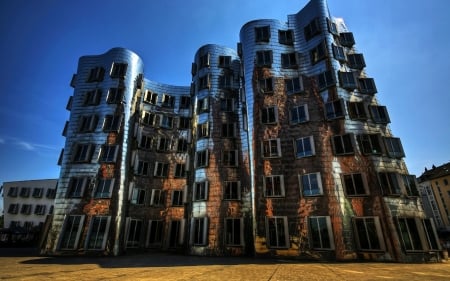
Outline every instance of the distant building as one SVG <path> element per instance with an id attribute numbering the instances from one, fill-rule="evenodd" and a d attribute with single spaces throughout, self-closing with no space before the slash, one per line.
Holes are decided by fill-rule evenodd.
<path id="1" fill-rule="evenodd" d="M 288 21 L 254 20 L 242 26 L 237 50 L 213 44 L 200 47 L 192 60 L 192 85 L 176 86 L 158 83 L 144 77 L 144 64 L 137 54 L 122 48 L 114 48 L 102 55 L 81 57 L 71 85 L 75 89 L 67 105 L 70 115 L 63 131 L 66 142 L 59 161 L 61 168 L 53 218 L 44 253 L 55 254 L 92 254 L 117 255 L 132 251 L 176 251 L 196 255 L 231 255 L 283 256 L 303 259 L 330 260 L 421 261 L 428 253 L 441 251 L 433 221 L 424 214 L 414 175 L 410 175 L 403 160 L 405 155 L 399 138 L 390 131 L 387 107 L 378 104 L 375 80 L 366 73 L 364 56 L 355 46 L 355 39 L 342 20 L 331 16 L 325 0 L 311 0 L 298 14 L 288 15 Z"/>

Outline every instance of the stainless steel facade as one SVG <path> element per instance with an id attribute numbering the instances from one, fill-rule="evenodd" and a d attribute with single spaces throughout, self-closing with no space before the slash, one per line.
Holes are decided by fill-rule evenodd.
<path id="1" fill-rule="evenodd" d="M 341 19 L 331 17 L 325 0 L 311 0 L 298 14 L 288 15 L 287 23 L 276 20 L 254 20 L 242 26 L 237 50 L 213 44 L 202 46 L 195 55 L 192 67 L 192 85 L 188 86 L 165 85 L 143 78 L 143 62 L 133 53 L 123 49 L 113 49 L 103 55 L 82 57 L 73 84 L 75 91 L 70 103 L 71 116 L 65 131 L 67 139 L 61 162 L 61 172 L 52 227 L 48 234 L 47 253 L 90 253 L 119 254 L 127 251 L 158 249 L 179 251 L 196 255 L 244 255 L 283 256 L 301 259 L 338 260 L 414 261 L 425 259 L 428 253 L 441 251 L 433 222 L 422 210 L 414 176 L 408 174 L 400 141 L 390 130 L 388 110 L 377 102 L 375 81 L 366 74 L 364 56 L 355 47 L 355 40 Z M 109 95 L 93 106 L 86 99 L 97 88 L 110 92 L 112 87 L 123 88 L 124 101 L 113 105 L 108 103 Z M 122 115 L 120 128 L 106 132 L 99 125 L 93 129 L 88 116 L 94 114 L 111 127 L 111 116 Z M 98 177 L 115 180 L 110 191 Z M 86 192 L 75 199 L 73 195 L 77 186 Z M 103 78 L 98 80 L 99 66 L 107 71 Z M 94 148 L 84 146 L 82 154 L 78 144 L 95 144 Z M 110 193 L 98 197 L 99 186 Z M 113 145 L 119 145 L 119 157 L 115 157 Z M 126 76 L 116 75 L 126 65 Z M 85 161 L 91 149 L 96 157 Z M 122 68 L 114 70 L 114 63 L 122 63 Z"/>

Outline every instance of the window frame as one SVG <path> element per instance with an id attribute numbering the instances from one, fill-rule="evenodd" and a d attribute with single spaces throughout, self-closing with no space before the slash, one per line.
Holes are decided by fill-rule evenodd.
<path id="1" fill-rule="evenodd" d="M 363 173 L 344 173 L 346 174 L 341 174 L 341 179 L 344 190 L 347 197 L 356 197 L 367 196 L 369 195 L 369 191 L 368 186 L 366 175 Z M 363 185 L 361 186 L 358 185 Z"/>
<path id="2" fill-rule="evenodd" d="M 209 151 L 208 149 L 204 149 L 202 150 L 196 151 L 195 157 L 195 168 L 203 168 L 208 166 L 209 164 Z"/>
<path id="3" fill-rule="evenodd" d="M 260 51 L 256 51 L 255 58 L 255 65 L 258 67 L 271 67 L 271 66 L 273 62 L 273 54 L 272 50 L 258 50 Z"/>
<path id="4" fill-rule="evenodd" d="M 285 197 L 285 187 L 284 176 L 283 174 L 279 174 L 277 175 L 267 175 L 263 176 L 263 187 L 264 197 L 267 198 L 280 198 Z"/>
<path id="5" fill-rule="evenodd" d="M 289 110 L 290 118 L 290 124 L 300 124 L 305 123 L 309 121 L 309 115 L 308 106 L 306 103 L 301 105 L 296 105 Z M 302 108 L 302 110 L 299 109 Z"/>
<path id="6" fill-rule="evenodd" d="M 143 98 L 143 102 L 146 103 L 154 105 L 157 105 L 158 99 L 158 94 L 149 90 L 146 90 L 145 94 Z"/>
<path id="7" fill-rule="evenodd" d="M 386 251 L 386 245 L 384 240 L 383 233 L 379 216 L 363 216 L 361 217 L 353 217 L 352 222 L 355 238 L 358 250 L 364 252 L 382 252 Z M 375 233 L 372 232 L 375 231 Z"/>
<path id="8" fill-rule="evenodd" d="M 327 102 L 326 102 L 324 106 L 325 108 L 326 119 L 329 120 L 333 120 L 343 118 L 345 118 L 345 106 L 342 98 L 331 101 Z"/>
<path id="9" fill-rule="evenodd" d="M 355 153 L 355 145 L 356 145 L 353 133 L 347 133 L 345 134 L 332 136 L 331 139 L 334 155 L 339 156 L 350 155 L 354 155 Z"/>
<path id="10" fill-rule="evenodd" d="M 400 186 L 400 183 L 398 178 L 398 174 L 394 172 L 393 172 L 382 171 L 377 173 L 378 182 L 381 189 L 383 195 L 388 196 L 400 196 L 402 193 Z"/>
<path id="11" fill-rule="evenodd" d="M 166 193 L 164 190 L 160 189 L 151 189 L 149 206 L 154 207 L 164 207 L 166 204 Z"/>
<path id="12" fill-rule="evenodd" d="M 298 174 L 299 178 L 300 192 L 301 196 L 306 197 L 322 196 L 323 194 L 323 188 L 321 176 L 320 172 L 316 172 L 312 173 Z M 314 176 L 315 178 L 315 182 L 311 182 L 313 178 Z M 317 185 L 312 188 L 312 184 Z M 308 192 L 305 191 L 305 188 L 307 188 Z"/>
<path id="13" fill-rule="evenodd" d="M 142 205 L 142 206 L 146 205 L 146 200 L 147 194 L 146 189 L 138 187 L 133 187 L 132 189 L 132 193 L 130 203 L 134 205 Z"/>
<path id="14" fill-rule="evenodd" d="M 334 238 L 331 221 L 330 216 L 309 216 L 308 219 L 308 223 L 309 235 L 311 243 L 311 248 L 318 250 L 335 250 Z M 325 233 L 322 229 L 324 225 L 323 219 L 325 222 L 326 231 Z M 327 237 L 321 237 L 326 233 Z"/>
<path id="15" fill-rule="evenodd" d="M 149 220 L 147 231 L 146 243 L 146 247 L 149 248 L 157 248 L 161 246 L 164 238 L 164 221 L 162 220 Z"/>
<path id="16" fill-rule="evenodd" d="M 315 155 L 315 147 L 314 138 L 311 134 L 311 136 L 301 137 L 295 139 L 294 142 L 294 150 L 296 159 L 298 159 L 313 156 Z M 308 144 L 310 149 L 308 150 L 307 148 Z M 298 149 L 301 148 L 301 150 Z M 300 147 L 298 146 L 301 145 Z"/>
<path id="17" fill-rule="evenodd" d="M 110 88 L 108 92 L 107 99 L 107 103 L 110 104 L 121 104 L 124 100 L 124 88 Z"/>
<path id="18" fill-rule="evenodd" d="M 281 53 L 281 67 L 284 68 L 298 68 L 298 61 L 297 53 L 295 52 L 291 52 L 287 53 Z"/>
<path id="19" fill-rule="evenodd" d="M 261 152 L 262 158 L 278 158 L 282 156 L 281 143 L 281 142 L 280 138 L 275 138 L 271 139 L 261 140 Z"/>
<path id="20" fill-rule="evenodd" d="M 405 157 L 405 155 L 402 144 L 400 138 L 392 137 L 383 137 L 384 142 L 386 150 L 387 153 L 389 157 L 399 159 Z"/>
<path id="21" fill-rule="evenodd" d="M 194 182 L 193 197 L 192 196 L 194 202 L 202 201 L 206 201 L 208 200 L 209 192 L 209 182 L 206 180 L 202 180 L 204 181 L 198 181 Z"/>
<path id="22" fill-rule="evenodd" d="M 241 182 L 239 181 L 224 181 L 223 186 L 223 200 L 228 201 L 237 201 L 241 200 Z"/>
<path id="23" fill-rule="evenodd" d="M 137 248 L 140 246 L 141 236 L 143 234 L 143 230 L 144 228 L 142 219 L 138 219 L 129 217 L 127 217 L 125 222 L 126 226 L 125 227 L 126 231 L 125 240 L 125 248 Z"/>
<path id="24" fill-rule="evenodd" d="M 94 191 L 93 198 L 96 199 L 100 199 L 111 198 L 114 187 L 115 182 L 115 178 L 100 178 L 96 181 L 96 185 Z"/>
<path id="25" fill-rule="evenodd" d="M 278 30 L 278 35 L 279 43 L 285 45 L 293 45 L 294 43 L 294 33 L 292 29 L 287 29 L 289 30 Z"/>
<path id="26" fill-rule="evenodd" d="M 278 107 L 276 106 L 269 106 L 261 108 L 260 113 L 261 111 L 261 123 L 266 125 L 270 125 L 277 124 L 278 122 Z"/>
<path id="27" fill-rule="evenodd" d="M 255 42 L 264 42 L 266 43 L 270 41 L 271 34 L 270 25 L 265 25 L 267 26 L 259 26 L 254 28 L 255 36 Z"/>
<path id="28" fill-rule="evenodd" d="M 162 178 L 168 178 L 169 174 L 169 169 L 170 163 L 155 161 L 153 176 L 153 177 Z"/>
<path id="29" fill-rule="evenodd" d="M 209 218 L 207 217 L 194 217 L 191 221 L 190 234 L 191 232 L 190 239 L 190 245 L 195 246 L 204 246 L 208 245 L 208 240 L 209 222 Z"/>
<path id="30" fill-rule="evenodd" d="M 238 150 L 222 150 L 221 156 L 222 164 L 223 166 L 230 167 L 237 167 L 238 165 Z"/>
<path id="31" fill-rule="evenodd" d="M 244 246 L 244 221 L 242 217 L 237 218 L 229 217 L 225 217 L 224 220 L 224 242 L 226 246 L 233 247 L 239 247 Z"/>
<path id="32" fill-rule="evenodd" d="M 64 222 L 59 239 L 57 248 L 61 250 L 76 250 L 79 244 L 82 231 L 84 225 L 85 215 L 69 215 L 65 218 Z M 80 219 L 76 222 L 73 220 Z M 65 235 L 68 234 L 68 237 Z"/>
<path id="33" fill-rule="evenodd" d="M 119 145 L 102 145 L 99 160 L 100 163 L 114 163 L 118 160 L 117 159 L 119 152 Z"/>
<path id="34" fill-rule="evenodd" d="M 266 240 L 266 244 L 268 248 L 279 249 L 288 249 L 290 246 L 289 231 L 288 224 L 288 220 L 287 216 L 265 216 Z"/>

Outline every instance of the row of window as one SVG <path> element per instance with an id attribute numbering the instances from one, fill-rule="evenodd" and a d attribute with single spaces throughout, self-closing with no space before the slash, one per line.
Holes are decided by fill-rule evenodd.
<path id="1" fill-rule="evenodd" d="M 174 108 L 175 106 L 176 100 L 176 96 L 168 94 L 161 94 L 160 106 L 170 108 Z M 149 90 L 147 90 L 144 95 L 143 101 L 146 103 L 154 105 L 158 105 L 158 94 Z M 190 107 L 191 103 L 191 97 L 189 96 L 181 96 L 180 99 L 179 109 L 187 109 Z"/>
<path id="2" fill-rule="evenodd" d="M 159 114 L 151 112 L 143 111 L 141 118 L 141 123 L 145 125 L 167 129 L 171 129 L 175 128 L 182 129 L 190 129 L 190 118 L 186 117 L 179 117 L 177 118 L 172 115 L 166 114 Z"/>
<path id="3" fill-rule="evenodd" d="M 7 194 L 10 197 L 15 197 L 19 196 L 23 198 L 29 198 L 31 194 L 32 198 L 42 198 L 44 193 L 44 188 L 39 188 L 21 187 L 19 193 L 19 187 L 10 187 Z M 46 192 L 46 198 L 53 199 L 55 198 L 56 193 L 56 189 L 52 188 L 48 188 Z"/>
<path id="4" fill-rule="evenodd" d="M 33 228 L 34 224 L 34 222 L 32 221 L 23 221 L 23 223 L 22 225 L 22 221 L 18 221 L 12 220 L 10 222 L 9 228 L 11 229 L 18 228 L 22 226 L 25 230 L 29 231 Z M 41 227 L 42 227 L 43 222 L 40 222 L 38 226 Z"/>
<path id="5" fill-rule="evenodd" d="M 163 136 L 156 136 L 152 137 L 151 135 L 147 134 L 142 134 L 138 144 L 140 148 L 148 150 L 154 149 L 158 152 L 167 152 L 186 153 L 188 150 L 188 140 L 185 138 L 180 138 L 176 139 L 170 138 Z"/>
<path id="6" fill-rule="evenodd" d="M 93 155 L 97 145 L 91 143 L 85 144 L 81 144 L 79 143 L 74 146 L 73 150 L 72 163 L 88 163 L 92 161 Z M 97 161 L 100 163 L 114 163 L 117 161 L 117 157 L 120 149 L 120 145 L 102 145 Z"/>
<path id="7" fill-rule="evenodd" d="M 227 90 L 231 90 L 237 86 L 238 86 L 238 80 L 234 79 L 236 78 L 233 74 L 227 73 L 229 74 L 221 75 L 219 77 L 219 81 L 218 88 L 220 89 Z M 200 77 L 199 77 L 197 81 L 197 85 L 199 90 L 206 89 L 210 89 L 211 85 L 211 74 L 206 74 Z M 194 88 L 192 88 L 191 91 L 194 91 Z"/>
<path id="8" fill-rule="evenodd" d="M 221 129 L 220 133 L 222 138 L 234 138 L 238 136 L 238 124 L 235 122 L 232 122 L 228 123 L 224 123 L 221 125 Z M 197 132 L 197 138 L 206 138 L 210 137 L 209 122 L 205 122 L 197 125 L 197 129 L 196 134 Z"/>
<path id="9" fill-rule="evenodd" d="M 86 92 L 83 105 L 86 106 L 95 106 L 99 105 L 101 100 L 102 94 L 102 89 L 96 89 Z M 124 96 L 124 88 L 110 88 L 107 95 L 106 102 L 109 104 L 119 104 L 123 102 Z M 70 109 L 71 107 L 71 101 L 70 99 L 67 108 Z"/>
<path id="10" fill-rule="evenodd" d="M 161 207 L 165 206 L 166 200 L 166 191 L 159 189 L 154 189 L 148 190 L 141 188 L 137 187 L 133 187 L 131 195 L 130 202 L 135 205 L 145 205 L 152 206 Z M 183 196 L 187 194 L 182 190 L 171 190 L 171 196 L 170 203 L 171 201 L 171 206 L 176 207 L 181 207 L 186 200 Z"/>
<path id="11" fill-rule="evenodd" d="M 125 63 L 122 63 L 114 62 L 111 67 L 110 72 L 109 74 L 111 78 L 122 78 L 122 79 L 126 76 L 127 66 L 129 66 Z M 99 82 L 103 81 L 105 72 L 105 69 L 102 67 L 95 67 L 90 70 L 89 75 L 87 79 L 87 82 Z"/>
<path id="12" fill-rule="evenodd" d="M 8 208 L 8 213 L 11 214 L 19 214 L 28 215 L 32 214 L 33 206 L 32 204 L 23 204 L 21 205 L 17 203 L 13 203 L 15 204 L 10 204 Z M 38 215 L 45 215 L 46 213 L 46 205 L 36 204 L 38 205 L 35 205 L 33 214 Z M 49 210 L 48 214 L 52 214 L 53 212 L 53 206 L 51 206 Z"/>
<path id="13" fill-rule="evenodd" d="M 78 130 L 79 133 L 85 133 L 94 132 L 98 125 L 99 119 L 98 115 L 93 114 L 91 115 L 84 115 L 80 116 Z M 117 132 L 120 130 L 123 118 L 122 115 L 106 115 L 104 119 L 102 124 L 102 128 L 103 132 Z M 66 134 L 68 127 L 68 123 L 67 121 L 63 131 L 63 135 L 67 135 Z"/>
<path id="14" fill-rule="evenodd" d="M 197 71 L 202 68 L 208 67 L 211 65 L 210 62 L 210 53 L 205 53 L 199 57 L 199 60 L 198 65 L 194 62 L 192 65 L 191 73 L 193 76 L 196 75 Z M 231 66 L 232 60 L 231 56 L 224 56 L 222 55 L 218 57 L 218 61 L 217 62 L 219 67 L 224 68 L 230 68 Z"/>

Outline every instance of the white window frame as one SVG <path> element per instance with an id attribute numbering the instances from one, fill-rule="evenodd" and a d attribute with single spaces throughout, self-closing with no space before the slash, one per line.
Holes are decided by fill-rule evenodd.
<path id="1" fill-rule="evenodd" d="M 143 101 L 150 104 L 155 105 L 157 104 L 158 100 L 158 94 L 153 92 L 149 90 L 146 90 Z"/>
<path id="2" fill-rule="evenodd" d="M 165 191 L 161 189 L 152 189 L 151 191 L 150 206 L 157 207 L 161 207 L 165 206 L 165 199 L 166 199 L 165 195 Z"/>
<path id="3" fill-rule="evenodd" d="M 93 114 L 94 115 L 81 116 L 80 119 L 80 123 L 78 132 L 83 133 L 94 132 L 96 129 L 98 122 L 98 116 Z"/>
<path id="4" fill-rule="evenodd" d="M 277 158 L 282 156 L 281 145 L 281 140 L 278 138 L 274 139 L 270 139 L 264 140 L 261 143 L 261 153 L 263 158 Z"/>
<path id="5" fill-rule="evenodd" d="M 171 199 L 171 206 L 176 207 L 182 207 L 184 204 L 184 191 L 182 190 L 172 190 Z"/>
<path id="6" fill-rule="evenodd" d="M 207 181 L 196 181 L 195 183 L 194 181 L 193 197 L 193 201 L 206 201 L 208 200 L 209 190 L 209 182 Z"/>
<path id="7" fill-rule="evenodd" d="M 103 198 L 111 198 L 112 192 L 114 188 L 115 179 L 113 178 L 101 178 L 97 180 L 95 189 L 93 197 L 98 199 Z"/>
<path id="8" fill-rule="evenodd" d="M 342 174 L 341 177 L 342 182 L 345 192 L 345 194 L 349 197 L 356 197 L 365 196 L 369 195 L 367 179 L 366 180 L 366 175 L 363 173 L 350 173 L 346 174 Z M 360 177 L 360 184 L 362 184 L 362 188 L 357 186 L 358 182 L 358 177 Z M 363 192 L 361 193 L 361 189 L 363 189 Z"/>
<path id="9" fill-rule="evenodd" d="M 225 218 L 224 219 L 224 241 L 226 246 L 244 246 L 244 221 L 242 217 L 239 218 L 227 217 Z M 238 229 L 237 230 L 234 228 L 238 227 Z"/>
<path id="10" fill-rule="evenodd" d="M 208 217 L 195 217 L 191 219 L 190 236 L 190 244 L 194 246 L 206 246 L 208 243 L 208 231 L 209 226 L 208 221 L 209 221 Z"/>
<path id="11" fill-rule="evenodd" d="M 288 249 L 290 246 L 288 222 L 287 216 L 265 216 L 266 236 L 266 244 L 268 248 L 281 249 Z M 275 228 L 272 229 L 270 224 L 273 219 Z M 275 241 L 276 242 L 272 243 L 273 239 L 270 238 L 274 235 Z M 279 229 L 280 223 L 281 221 L 281 229 Z"/>
<path id="12" fill-rule="evenodd" d="M 263 176 L 263 183 L 264 197 L 268 198 L 269 197 L 275 198 L 280 197 L 285 197 L 285 190 L 284 175 L 265 175 L 267 176 Z M 278 179 L 279 181 L 279 191 L 276 185 L 277 183 L 273 181 Z"/>
<path id="13" fill-rule="evenodd" d="M 111 219 L 111 216 L 93 216 L 90 221 L 88 233 L 85 243 L 85 248 L 88 250 L 104 250 L 106 247 Z M 105 223 L 104 228 L 104 233 L 100 233 L 100 229 L 104 227 L 100 225 L 97 229 L 94 229 L 95 226 L 94 223 L 96 220 L 100 220 L 99 224 L 101 224 Z M 90 245 L 91 243 L 91 238 L 93 238 L 94 246 Z M 101 242 L 100 248 L 97 244 L 99 242 Z"/>
<path id="14" fill-rule="evenodd" d="M 296 158 L 301 158 L 313 156 L 315 155 L 315 145 L 313 136 L 306 136 L 308 137 L 303 137 L 297 138 L 294 142 L 294 149 Z M 307 151 L 307 147 L 308 143 L 311 149 Z"/>
<path id="15" fill-rule="evenodd" d="M 197 168 L 207 167 L 209 164 L 209 150 L 207 149 L 203 150 L 201 150 L 196 152 L 195 165 L 196 169 Z"/>
<path id="16" fill-rule="evenodd" d="M 67 192 L 67 198 L 82 198 L 84 195 L 86 187 L 89 182 L 89 181 L 88 177 L 71 177 L 69 181 Z"/>
<path id="17" fill-rule="evenodd" d="M 338 156 L 341 155 L 351 155 L 355 153 L 355 144 L 354 135 L 351 133 L 347 133 L 347 134 L 332 136 L 331 140 L 333 148 L 334 155 Z M 350 143 L 351 147 L 348 146 Z"/>
<path id="18" fill-rule="evenodd" d="M 309 121 L 309 117 L 308 106 L 307 104 L 302 104 L 304 105 L 299 105 L 294 107 L 289 111 L 290 115 L 290 120 L 291 124 L 299 124 L 304 123 Z M 304 119 L 303 117 L 304 115 Z"/>
<path id="19" fill-rule="evenodd" d="M 67 215 L 64 221 L 63 227 L 61 231 L 58 245 L 58 249 L 65 250 L 73 250 L 77 249 L 82 231 L 84 225 L 85 215 Z M 65 239 L 67 233 L 68 235 L 67 239 Z M 73 241 L 73 245 L 69 242 Z M 72 237 L 73 236 L 76 238 L 72 239 Z M 78 220 L 76 222 L 73 220 Z"/>
<path id="20" fill-rule="evenodd" d="M 314 196 L 319 196 L 323 195 L 323 189 L 321 176 L 320 172 L 315 172 L 317 173 L 313 173 L 301 174 L 299 176 L 299 182 L 301 195 L 305 197 Z M 312 177 L 316 177 L 315 178 L 317 185 L 318 192 L 314 193 L 312 191 L 311 186 L 312 182 L 311 184 Z M 307 184 L 304 183 L 303 179 L 305 179 Z M 308 192 L 304 192 L 307 188 Z"/>
<path id="21" fill-rule="evenodd" d="M 155 163 L 153 176 L 155 177 L 164 178 L 168 178 L 169 174 L 169 168 L 170 164 L 168 163 L 160 162 L 156 161 Z"/>
<path id="22" fill-rule="evenodd" d="M 111 163 L 115 163 L 117 160 L 117 158 L 119 150 L 119 145 L 103 145 L 101 149 L 100 157 L 99 162 Z"/>
<path id="23" fill-rule="evenodd" d="M 375 216 L 366 216 L 362 217 L 353 217 L 352 221 L 354 233 L 357 246 L 360 251 L 370 251 L 368 252 L 377 251 L 385 251 L 386 249 L 385 243 L 383 235 L 380 221 L 379 217 Z M 367 226 L 368 223 L 374 224 L 372 225 L 375 226 L 376 236 L 379 241 L 372 241 L 370 232 L 371 228 Z M 362 241 L 367 241 L 368 247 L 364 247 Z M 377 242 L 379 245 L 379 247 L 372 246 L 373 242 Z M 362 225 L 357 223 L 358 221 L 362 222 Z M 364 237 L 360 236 L 364 235 Z"/>
<path id="24" fill-rule="evenodd" d="M 146 189 L 137 187 L 133 187 L 132 191 L 131 204 L 138 205 L 145 205 L 146 201 Z"/>
<path id="25" fill-rule="evenodd" d="M 144 226 L 142 220 L 129 217 L 126 218 L 126 223 L 125 227 L 126 231 L 125 242 L 125 247 L 128 248 L 137 248 L 140 246 L 141 236 L 143 233 Z"/>
<path id="26" fill-rule="evenodd" d="M 261 123 L 267 125 L 274 124 L 278 123 L 278 110 L 277 106 L 268 106 L 270 107 L 265 107 L 261 109 Z M 271 114 L 273 114 L 274 119 L 273 121 L 270 117 Z M 273 113 L 271 112 L 269 111 L 273 111 Z"/>
<path id="27" fill-rule="evenodd" d="M 334 238 L 332 227 L 331 220 L 329 216 L 311 216 L 309 217 L 308 218 L 308 222 L 310 237 L 310 242 L 311 248 L 319 250 L 333 250 L 335 249 Z M 328 248 L 325 244 L 325 237 L 322 237 L 322 231 L 313 232 L 313 227 L 316 226 L 316 228 L 319 221 L 320 220 L 322 220 L 325 219 L 325 221 L 327 229 L 329 247 Z M 316 246 L 314 244 L 314 239 L 319 239 L 318 241 L 320 245 Z"/>

